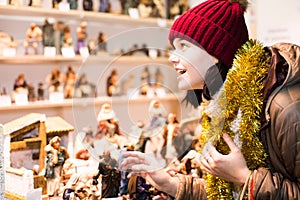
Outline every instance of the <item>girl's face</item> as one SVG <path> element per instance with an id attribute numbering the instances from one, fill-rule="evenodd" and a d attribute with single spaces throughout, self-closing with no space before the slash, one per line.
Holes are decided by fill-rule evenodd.
<path id="1" fill-rule="evenodd" d="M 198 89 L 202 89 L 204 85 L 204 77 L 209 67 L 213 65 L 214 61 L 213 57 L 210 55 L 203 49 L 186 40 L 178 38 L 175 38 L 173 42 L 175 49 L 169 58 L 169 61 L 173 64 L 174 68 L 179 75 L 177 78 L 178 84 L 179 89 L 183 90 Z"/>

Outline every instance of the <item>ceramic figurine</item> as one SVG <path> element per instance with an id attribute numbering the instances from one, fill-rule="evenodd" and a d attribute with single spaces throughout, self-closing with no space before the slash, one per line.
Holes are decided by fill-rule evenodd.
<path id="1" fill-rule="evenodd" d="M 89 40 L 88 45 L 88 47 L 90 55 L 96 55 L 98 51 L 102 52 L 106 52 L 107 51 L 106 44 L 107 46 L 106 41 L 107 37 L 106 36 L 103 32 L 99 32 L 98 38 L 97 39 L 93 39 Z"/>
<path id="2" fill-rule="evenodd" d="M 77 10 L 78 6 L 78 1 L 76 0 L 68 0 L 68 1 L 70 5 L 70 9 L 73 10 Z"/>
<path id="3" fill-rule="evenodd" d="M 24 4 L 23 0 L 9 0 L 9 5 L 18 6 L 23 6 Z"/>
<path id="4" fill-rule="evenodd" d="M 85 41 L 87 38 L 87 33 L 86 28 L 87 24 L 84 20 L 83 22 L 81 22 L 79 27 L 78 27 L 76 31 L 77 35 L 77 52 L 75 53 L 79 54 L 80 52 L 80 48 L 87 46 L 85 45 Z"/>
<path id="5" fill-rule="evenodd" d="M 33 85 L 32 84 L 28 84 L 28 101 L 32 102 L 36 100 L 35 89 Z"/>
<path id="6" fill-rule="evenodd" d="M 44 150 L 45 150 L 46 157 L 45 162 L 45 173 L 44 177 L 46 178 L 47 184 L 47 193 L 49 197 L 58 196 L 61 177 L 63 166 L 65 162 L 69 157 L 69 154 L 66 148 L 60 145 L 61 140 L 60 137 L 56 136 L 50 140 L 49 144 L 45 146 Z"/>
<path id="7" fill-rule="evenodd" d="M 62 47 L 72 47 L 73 45 L 73 40 L 71 34 L 70 28 L 69 26 L 65 26 L 64 31 L 63 39 L 63 43 Z"/>
<path id="8" fill-rule="evenodd" d="M 54 40 L 56 51 L 57 54 L 61 54 L 61 49 L 64 43 L 65 24 L 63 23 L 65 22 L 59 21 L 54 24 Z"/>
<path id="9" fill-rule="evenodd" d="M 118 75 L 117 70 L 114 69 L 111 73 L 112 74 L 108 77 L 107 82 L 107 95 L 109 96 L 118 95 L 119 93 L 119 92 Z"/>
<path id="10" fill-rule="evenodd" d="M 26 54 L 30 53 L 28 51 L 29 47 L 32 47 L 34 49 L 34 53 L 37 54 L 39 53 L 38 50 L 40 44 L 42 40 L 42 31 L 35 23 L 31 23 L 30 28 L 27 29 L 25 41 L 24 42 L 25 54 Z"/>
<path id="11" fill-rule="evenodd" d="M 4 52 L 2 51 L 6 48 L 14 48 L 14 50 L 17 46 L 17 44 L 14 40 L 12 36 L 4 32 L 0 31 L 0 55 L 3 55 Z"/>
<path id="12" fill-rule="evenodd" d="M 151 88 L 151 75 L 148 67 L 145 67 L 143 71 L 142 70 L 141 79 L 141 83 L 140 94 L 143 95 L 147 95 L 148 92 Z"/>
<path id="13" fill-rule="evenodd" d="M 86 11 L 93 11 L 93 1 L 91 0 L 83 0 L 83 10 Z"/>
<path id="14" fill-rule="evenodd" d="M 64 97 L 67 98 L 72 98 L 74 96 L 74 92 L 76 79 L 76 74 L 72 68 L 73 67 L 69 66 L 67 71 L 66 74 L 64 82 L 65 83 L 64 86 Z"/>
<path id="15" fill-rule="evenodd" d="M 60 72 L 56 66 L 52 71 L 50 75 L 49 73 L 46 78 L 46 82 L 48 86 L 49 93 L 54 92 L 63 92 L 63 77 L 61 73 Z"/>
<path id="16" fill-rule="evenodd" d="M 29 0 L 29 2 L 28 6 L 35 7 L 41 7 L 42 1 L 40 0 Z"/>
<path id="17" fill-rule="evenodd" d="M 45 99 L 44 95 L 45 97 L 45 91 L 44 86 L 42 82 L 39 82 L 37 92 L 37 100 L 43 100 Z"/>
<path id="18" fill-rule="evenodd" d="M 110 12 L 110 1 L 108 0 L 100 0 L 99 12 L 107 12 L 105 13 Z"/>
<path id="19" fill-rule="evenodd" d="M 54 27 L 52 23 L 51 25 L 47 19 L 46 18 L 44 25 L 42 27 L 42 33 L 43 31 L 42 39 L 42 43 L 44 47 L 54 47 L 55 45 L 54 31 Z"/>

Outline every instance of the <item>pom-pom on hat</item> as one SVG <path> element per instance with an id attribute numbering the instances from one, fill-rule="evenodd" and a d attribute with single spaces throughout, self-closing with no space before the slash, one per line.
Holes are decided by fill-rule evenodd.
<path id="1" fill-rule="evenodd" d="M 192 8 L 176 19 L 171 28 L 169 35 L 169 39 L 172 45 L 174 39 L 178 37 L 189 41 L 203 48 L 211 55 L 222 61 L 222 62 L 231 68 L 235 52 L 248 40 L 248 32 L 244 17 L 244 12 L 246 11 L 248 4 L 247 0 L 208 0 Z"/>

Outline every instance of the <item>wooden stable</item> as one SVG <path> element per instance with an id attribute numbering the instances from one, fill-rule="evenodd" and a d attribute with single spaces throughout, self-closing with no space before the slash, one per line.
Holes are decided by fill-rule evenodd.
<path id="1" fill-rule="evenodd" d="M 10 138 L 10 155 L 8 156 L 13 156 L 13 153 L 20 152 L 21 158 L 14 159 L 21 162 L 19 165 L 25 162 L 30 162 L 30 159 L 26 159 L 26 157 L 22 157 L 22 153 L 26 151 L 35 153 L 30 157 L 38 159 L 39 169 L 41 171 L 43 170 L 45 161 L 45 153 L 44 148 L 52 137 L 57 136 L 64 137 L 68 137 L 70 131 L 74 130 L 73 126 L 60 117 L 56 116 L 52 117 L 47 117 L 43 114 L 37 113 L 31 113 L 7 123 L 3 125 L 3 135 Z M 44 179 L 43 175 L 34 175 L 34 188 L 42 188 L 42 193 L 45 194 L 46 192 L 46 182 Z M 6 195 L 10 196 L 13 195 L 17 195 L 13 198 L 19 199 L 18 194 L 10 191 L 6 191 Z M 30 171 L 33 168 L 27 167 Z"/>

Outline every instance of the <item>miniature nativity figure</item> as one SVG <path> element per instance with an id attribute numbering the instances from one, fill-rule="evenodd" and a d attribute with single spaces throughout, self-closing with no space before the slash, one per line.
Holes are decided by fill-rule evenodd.
<path id="1" fill-rule="evenodd" d="M 29 54 L 29 48 L 32 47 L 34 51 L 34 54 L 39 54 L 39 47 L 41 46 L 42 38 L 42 31 L 40 27 L 34 23 L 31 23 L 29 28 L 27 29 L 25 41 L 24 40 L 25 55 Z"/>

